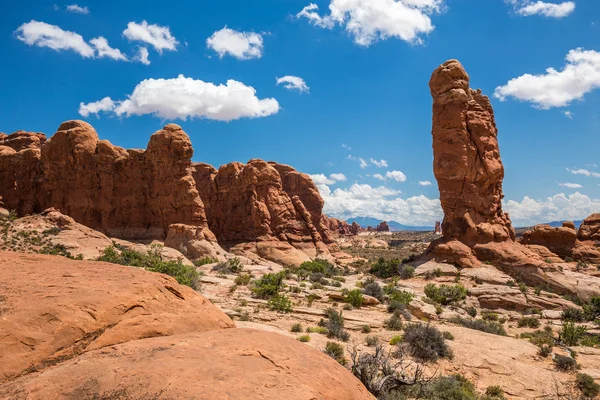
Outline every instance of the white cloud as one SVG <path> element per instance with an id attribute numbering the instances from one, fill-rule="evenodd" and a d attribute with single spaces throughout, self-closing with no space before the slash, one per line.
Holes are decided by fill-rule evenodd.
<path id="1" fill-rule="evenodd" d="M 179 75 L 176 79 L 146 79 L 138 84 L 131 95 L 125 100 L 116 102 L 112 111 L 118 116 L 145 115 L 154 115 L 161 118 L 171 120 L 175 119 L 200 118 L 222 121 L 229 121 L 244 118 L 252 118 L 265 117 L 279 112 L 279 104 L 275 98 L 257 99 L 255 89 L 235 80 L 228 80 L 226 84 L 217 85 Z M 85 108 L 90 105 L 81 105 Z"/>
<path id="2" fill-rule="evenodd" d="M 549 109 L 553 107 L 565 107 L 575 100 L 580 100 L 589 92 L 600 87 L 600 51 L 579 49 L 569 51 L 566 57 L 567 62 L 562 71 L 558 71 L 553 68 L 547 68 L 546 74 L 536 75 L 526 74 L 511 80 L 505 85 L 496 88 L 494 96 L 504 101 L 509 97 L 513 97 L 518 100 L 531 102 L 536 107 L 543 109 Z"/>
<path id="3" fill-rule="evenodd" d="M 386 181 L 387 180 L 386 177 L 378 173 L 376 174 L 375 175 L 374 173 L 373 178 L 383 181 Z"/>
<path id="4" fill-rule="evenodd" d="M 600 173 L 583 169 L 573 169 L 567 168 L 567 172 L 568 171 L 575 175 L 582 175 L 590 177 L 600 178 Z"/>
<path id="5" fill-rule="evenodd" d="M 434 30 L 430 15 L 441 12 L 443 8 L 444 0 L 331 0 L 329 7 L 330 15 L 321 16 L 318 12 L 319 7 L 312 2 L 296 15 L 297 18 L 305 18 L 315 26 L 331 29 L 337 24 L 344 26 L 347 32 L 353 37 L 356 44 L 363 46 L 368 46 L 377 41 L 392 38 L 397 38 L 410 43 L 417 44 L 422 43 L 422 36 L 428 34 Z"/>
<path id="6" fill-rule="evenodd" d="M 425 181 L 419 181 L 419 185 L 422 186 L 430 186 L 433 184 L 429 181 L 427 180 Z"/>
<path id="7" fill-rule="evenodd" d="M 82 7 L 76 4 L 72 4 L 74 5 L 67 5 L 66 7 L 67 11 L 75 13 L 83 14 L 85 15 L 89 14 L 89 8 L 86 6 Z"/>
<path id="8" fill-rule="evenodd" d="M 17 38 L 30 46 L 47 47 L 57 51 L 66 50 L 71 50 L 76 52 L 85 58 L 94 58 L 94 49 L 85 41 L 81 35 L 73 32 L 63 30 L 57 26 L 33 20 L 20 26 L 16 31 Z"/>
<path id="9" fill-rule="evenodd" d="M 362 158 L 359 158 L 360 166 L 361 169 L 366 169 L 364 168 L 368 167 L 368 163 Z"/>
<path id="10" fill-rule="evenodd" d="M 372 158 L 371 157 L 370 161 L 379 168 L 383 168 L 388 167 L 388 165 L 387 161 L 382 159 L 382 160 L 379 161 Z"/>
<path id="11" fill-rule="evenodd" d="M 147 48 L 145 47 L 140 47 L 136 56 L 134 56 L 133 60 L 141 63 L 145 65 L 150 65 L 151 63 L 148 57 L 149 57 L 149 52 Z"/>
<path id="12" fill-rule="evenodd" d="M 559 183 L 559 186 L 565 187 L 573 189 L 578 189 L 583 187 L 582 185 L 575 183 Z"/>
<path id="13" fill-rule="evenodd" d="M 311 178 L 316 185 L 332 185 L 338 182 L 342 181 L 346 181 L 347 179 L 345 175 L 340 173 L 336 173 L 338 174 L 331 174 L 328 178 L 326 175 L 322 174 L 316 174 L 310 175 Z"/>
<path id="14" fill-rule="evenodd" d="M 152 24 L 148 24 L 145 20 L 140 24 L 133 22 L 129 22 L 126 29 L 123 32 L 126 38 L 132 41 L 139 41 L 147 43 L 151 45 L 160 53 L 164 50 L 169 50 L 174 51 L 179 43 L 176 38 L 171 35 L 169 27 Z"/>
<path id="15" fill-rule="evenodd" d="M 338 188 L 333 191 L 326 185 L 318 185 L 319 190 L 325 202 L 324 211 L 327 215 L 342 219 L 358 216 L 369 216 L 389 221 L 394 220 L 407 225 L 434 225 L 435 221 L 441 220 L 443 216 L 439 200 L 435 199 L 429 199 L 423 196 L 413 197 L 405 199 L 398 197 L 400 192 L 383 186 L 375 187 L 365 184 L 355 184 L 345 189 Z"/>
<path id="16" fill-rule="evenodd" d="M 343 148 L 349 151 L 353 150 L 350 148 L 352 147 L 347 146 L 347 145 L 342 143 L 341 145 L 342 147 Z"/>
<path id="17" fill-rule="evenodd" d="M 563 114 L 568 118 L 571 119 L 573 118 L 573 116 L 572 112 L 567 110 L 566 112 L 565 110 Z"/>
<path id="18" fill-rule="evenodd" d="M 526 16 L 539 15 L 554 18 L 563 18 L 571 14 L 575 9 L 576 6 L 574 1 L 568 1 L 560 3 L 550 3 L 543 1 L 534 2 L 530 0 L 510 0 L 510 2 L 514 4 L 516 13 L 522 16 Z"/>
<path id="19" fill-rule="evenodd" d="M 277 78 L 277 85 L 284 83 L 284 86 L 286 89 L 299 91 L 300 93 L 305 92 L 309 92 L 309 88 L 310 89 L 302 78 L 294 76 L 285 76 L 281 78 Z"/>
<path id="20" fill-rule="evenodd" d="M 79 114 L 85 118 L 86 118 L 91 114 L 96 114 L 97 117 L 100 111 L 108 112 L 113 111 L 115 107 L 115 103 L 113 101 L 110 97 L 106 97 L 101 100 L 96 102 L 85 104 L 80 102 Z"/>
<path id="21" fill-rule="evenodd" d="M 212 36 L 208 38 L 206 42 L 208 47 L 218 53 L 221 59 L 226 53 L 240 60 L 245 60 L 262 57 L 263 47 L 263 39 L 260 34 L 252 32 L 239 32 L 225 27 L 218 31 L 214 32 Z"/>
<path id="22" fill-rule="evenodd" d="M 531 226 L 540 223 L 567 220 L 580 220 L 600 210 L 600 199 L 593 199 L 578 192 L 576 192 L 568 196 L 562 193 L 556 195 L 540 201 L 527 197 L 520 202 L 510 200 L 506 202 L 504 208 L 510 215 L 512 221 L 515 226 Z"/>
<path id="23" fill-rule="evenodd" d="M 403 172 L 399 171 L 389 171 L 386 173 L 386 177 L 390 179 L 392 179 L 398 182 L 405 182 L 407 178 L 405 174 Z"/>
<path id="24" fill-rule="evenodd" d="M 127 57 L 118 49 L 112 48 L 108 43 L 108 42 L 104 37 L 100 36 L 101 37 L 95 38 L 90 40 L 90 44 L 96 49 L 99 58 L 106 57 L 116 60 L 128 61 Z"/>

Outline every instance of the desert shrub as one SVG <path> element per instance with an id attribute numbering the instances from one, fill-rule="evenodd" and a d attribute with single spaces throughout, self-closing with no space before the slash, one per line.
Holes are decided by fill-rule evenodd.
<path id="1" fill-rule="evenodd" d="M 446 343 L 442 333 L 434 326 L 427 324 L 411 324 L 405 327 L 405 331 L 403 339 L 403 346 L 405 346 L 411 356 L 418 362 L 425 363 L 438 361 L 439 358 L 452 358 L 452 351 Z"/>
<path id="2" fill-rule="evenodd" d="M 321 259 L 317 259 L 313 261 L 309 261 L 302 263 L 296 272 L 305 271 L 310 275 L 311 274 L 319 273 L 326 277 L 330 277 L 341 271 L 328 261 Z"/>
<path id="3" fill-rule="evenodd" d="M 189 286 L 196 290 L 199 288 L 199 282 L 200 274 L 194 266 L 188 266 L 183 264 L 181 260 L 173 261 L 164 261 L 162 255 L 162 246 L 153 246 L 145 253 L 130 250 L 121 246 L 111 246 L 104 249 L 98 260 L 123 265 L 143 268 L 149 271 L 161 273 L 168 275 L 176 279 L 180 284 Z"/>
<path id="4" fill-rule="evenodd" d="M 310 342 L 311 338 L 309 335 L 302 335 L 298 337 L 298 339 L 300 342 L 304 342 L 305 343 Z"/>
<path id="5" fill-rule="evenodd" d="M 546 344 L 542 344 L 539 349 L 537 354 L 544 358 L 548 357 L 552 352 L 553 349 L 552 346 L 550 346 Z"/>
<path id="6" fill-rule="evenodd" d="M 337 338 L 341 340 L 346 341 L 349 339 L 349 335 L 347 331 L 344 330 L 344 326 L 345 322 L 341 311 L 338 313 L 334 308 L 327 308 L 325 312 L 327 319 L 320 319 L 319 326 L 327 329 L 328 331 L 327 337 L 332 338 Z"/>
<path id="7" fill-rule="evenodd" d="M 376 282 L 371 282 L 373 283 L 369 283 L 364 287 L 363 292 L 363 294 L 373 297 L 377 299 L 381 302 L 383 302 L 384 298 L 384 293 L 382 287 Z"/>
<path id="8" fill-rule="evenodd" d="M 225 274 L 235 274 L 240 272 L 243 270 L 243 266 L 239 258 L 235 257 L 224 262 L 219 263 L 212 268 L 212 272 L 213 271 Z"/>
<path id="9" fill-rule="evenodd" d="M 414 298 L 413 294 L 406 291 L 394 290 L 389 296 L 389 303 L 387 308 L 388 312 L 392 313 L 397 310 L 401 310 L 401 311 L 405 310 L 406 306 L 410 304 L 410 303 Z"/>
<path id="10" fill-rule="evenodd" d="M 434 284 L 431 283 L 426 285 L 424 290 L 427 297 L 437 303 L 444 305 L 448 305 L 453 304 L 465 299 L 467 295 L 467 291 L 465 287 L 459 284 L 457 285 L 451 286 L 443 284 L 438 287 Z"/>
<path id="11" fill-rule="evenodd" d="M 245 286 L 249 284 L 252 278 L 253 277 L 249 274 L 242 274 L 238 276 L 237 276 L 234 281 L 236 285 Z"/>
<path id="12" fill-rule="evenodd" d="M 565 322 L 559 334 L 559 341 L 563 343 L 567 346 L 576 346 L 587 331 L 586 327 L 582 325 L 577 325 L 573 322 Z"/>
<path id="13" fill-rule="evenodd" d="M 361 328 L 361 332 L 366 334 L 371 333 L 371 327 L 368 325 L 363 325 Z"/>
<path id="14" fill-rule="evenodd" d="M 387 330 L 394 331 L 398 331 L 402 330 L 403 326 L 402 319 L 400 318 L 401 312 L 398 310 L 396 310 L 389 319 L 384 322 L 384 324 Z"/>
<path id="15" fill-rule="evenodd" d="M 411 388 L 407 398 L 435 400 L 477 400 L 479 397 L 473 384 L 463 376 L 458 375 L 445 376 L 439 377 L 427 382 L 422 383 Z"/>
<path id="16" fill-rule="evenodd" d="M 443 331 L 445 332 L 442 332 L 442 334 L 444 338 L 444 339 L 449 340 L 454 340 L 454 338 L 453 334 L 447 331 Z"/>
<path id="17" fill-rule="evenodd" d="M 540 347 L 546 345 L 550 347 L 554 346 L 555 342 L 551 326 L 545 326 L 543 330 L 537 330 L 533 332 L 523 333 L 520 336 L 520 338 L 527 339 L 532 343 Z"/>
<path id="18" fill-rule="evenodd" d="M 282 313 L 287 313 L 292 311 L 292 303 L 290 299 L 286 296 L 282 294 L 279 294 L 274 296 L 269 299 L 267 304 L 270 310 L 273 310 Z"/>
<path id="19" fill-rule="evenodd" d="M 313 290 L 320 290 L 324 289 L 324 287 L 321 283 L 317 282 L 313 283 L 311 286 L 312 291 Z"/>
<path id="20" fill-rule="evenodd" d="M 333 342 L 329 341 L 331 342 L 327 342 L 325 348 L 324 352 L 329 356 L 338 362 L 342 365 L 346 365 L 346 361 L 344 357 L 344 350 L 343 346 L 337 343 Z"/>
<path id="21" fill-rule="evenodd" d="M 379 337 L 377 336 L 367 336 L 365 340 L 367 346 L 372 347 L 376 346 L 379 342 Z"/>
<path id="22" fill-rule="evenodd" d="M 332 280 L 331 282 L 330 280 L 330 286 L 335 287 L 342 287 L 342 283 L 341 282 L 336 280 Z"/>
<path id="23" fill-rule="evenodd" d="M 600 319 L 600 296 L 593 296 L 588 304 L 583 305 L 583 309 L 587 320 L 592 321 L 597 320 L 595 319 Z"/>
<path id="24" fill-rule="evenodd" d="M 581 373 L 578 373 L 576 377 L 576 384 L 577 388 L 581 391 L 584 396 L 591 399 L 596 398 L 600 393 L 600 384 L 595 383 L 594 378 L 589 375 Z"/>
<path id="25" fill-rule="evenodd" d="M 276 274 L 270 273 L 265 275 L 259 279 L 254 281 L 252 289 L 253 295 L 258 298 L 267 299 L 274 296 L 278 294 L 283 285 L 283 280 L 285 275 L 282 270 L 282 272 Z"/>
<path id="26" fill-rule="evenodd" d="M 577 363 L 575 359 L 570 357 L 557 354 L 556 353 L 553 360 L 557 369 L 561 371 L 566 372 L 575 371 L 577 368 Z"/>
<path id="27" fill-rule="evenodd" d="M 563 310 L 561 314 L 561 320 L 565 321 L 574 322 L 584 322 L 586 319 L 585 313 L 582 310 L 574 308 L 568 308 L 564 310 Z"/>
<path id="28" fill-rule="evenodd" d="M 62 230 L 58 227 L 53 227 L 42 231 L 42 235 L 46 236 L 51 235 L 58 235 L 61 231 Z"/>
<path id="29" fill-rule="evenodd" d="M 400 260 L 396 258 L 394 259 L 386 260 L 383 258 L 379 258 L 378 261 L 373 264 L 369 272 L 377 277 L 385 279 L 393 276 L 398 275 L 398 268 L 400 264 Z"/>
<path id="30" fill-rule="evenodd" d="M 307 333 L 316 333 L 326 335 L 328 335 L 329 332 L 327 328 L 319 326 L 315 326 L 317 327 L 308 327 L 306 330 Z"/>
<path id="31" fill-rule="evenodd" d="M 344 309 L 342 310 L 350 311 L 354 309 L 354 307 L 350 304 L 346 303 L 342 308 Z"/>
<path id="32" fill-rule="evenodd" d="M 477 309 L 475 308 L 476 307 L 470 306 L 465 309 L 465 310 L 469 316 L 475 318 L 477 314 Z"/>
<path id="33" fill-rule="evenodd" d="M 390 339 L 389 344 L 393 346 L 394 346 L 402 342 L 403 341 L 403 337 L 400 335 L 395 335 Z"/>
<path id="34" fill-rule="evenodd" d="M 600 347 L 600 336 L 588 334 L 586 335 L 585 335 L 580 339 L 579 344 L 580 346 L 589 347 Z"/>
<path id="35" fill-rule="evenodd" d="M 481 313 L 481 318 L 487 321 L 498 321 L 499 317 L 497 313 L 493 312 L 486 311 Z"/>
<path id="36" fill-rule="evenodd" d="M 356 308 L 360 308 L 362 306 L 364 299 L 362 294 L 360 290 L 356 289 L 349 292 L 344 301 L 350 304 L 354 307 Z"/>
<path id="37" fill-rule="evenodd" d="M 296 323 L 294 324 L 293 324 L 290 330 L 291 332 L 295 333 L 302 332 L 303 330 L 302 325 L 300 323 Z"/>
<path id="38" fill-rule="evenodd" d="M 540 322 L 538 318 L 532 317 L 522 317 L 518 322 L 518 327 L 521 328 L 525 327 L 532 328 L 537 328 L 540 326 Z"/>
<path id="39" fill-rule="evenodd" d="M 450 319 L 450 322 L 463 326 L 470 329 L 477 330 L 498 335 L 506 336 L 506 332 L 503 326 L 497 322 L 491 321 L 487 321 L 479 319 L 477 320 L 471 320 L 460 317 L 455 317 Z"/>
<path id="40" fill-rule="evenodd" d="M 414 276 L 415 268 L 409 265 L 402 265 L 399 270 L 399 277 L 404 280 L 406 280 L 410 279 Z"/>
<path id="41" fill-rule="evenodd" d="M 217 263 L 218 261 L 218 259 L 210 257 L 206 256 L 208 257 L 203 257 L 199 259 L 194 260 L 193 263 L 197 267 L 208 264 Z"/>
<path id="42" fill-rule="evenodd" d="M 313 306 L 312 305 L 316 297 L 314 294 L 310 294 L 306 297 L 307 301 L 307 305 L 309 308 Z"/>

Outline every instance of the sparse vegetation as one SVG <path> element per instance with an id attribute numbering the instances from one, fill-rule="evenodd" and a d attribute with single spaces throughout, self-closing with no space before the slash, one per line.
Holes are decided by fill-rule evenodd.
<path id="1" fill-rule="evenodd" d="M 409 324 L 405 328 L 402 346 L 405 346 L 409 354 L 417 361 L 423 363 L 434 362 L 441 358 L 452 358 L 452 352 L 446 343 L 442 333 L 434 326 L 427 324 Z"/>
<path id="2" fill-rule="evenodd" d="M 302 325 L 299 323 L 294 323 L 291 328 L 290 331 L 293 333 L 298 333 L 303 331 Z"/>
<path id="3" fill-rule="evenodd" d="M 329 338 L 335 338 L 339 339 L 343 341 L 348 341 L 350 336 L 348 332 L 344 328 L 345 322 L 341 311 L 338 313 L 335 309 L 331 308 L 327 308 L 325 312 L 327 319 L 320 319 L 319 326 L 327 329 L 328 333 L 327 334 Z"/>
<path id="4" fill-rule="evenodd" d="M 283 285 L 283 280 L 285 276 L 284 270 L 282 272 L 275 274 L 271 273 L 265 275 L 259 279 L 254 281 L 252 289 L 253 295 L 258 298 L 267 299 L 272 297 L 278 294 Z"/>
<path id="5" fill-rule="evenodd" d="M 370 326 L 368 325 L 363 325 L 361 329 L 361 332 L 365 334 L 371 333 L 372 330 Z"/>
<path id="6" fill-rule="evenodd" d="M 559 334 L 559 341 L 567 346 L 576 346 L 587 331 L 586 327 L 582 325 L 577 325 L 573 322 L 565 322 Z"/>
<path id="7" fill-rule="evenodd" d="M 521 328 L 525 327 L 532 328 L 538 328 L 540 325 L 540 321 L 538 318 L 532 317 L 522 317 L 518 322 L 518 327 Z"/>
<path id="8" fill-rule="evenodd" d="M 373 264 L 369 272 L 374 275 L 380 278 L 386 279 L 399 274 L 399 267 L 401 263 L 398 258 L 387 260 L 383 258 L 379 258 L 378 261 Z"/>
<path id="9" fill-rule="evenodd" d="M 248 274 L 242 274 L 238 276 L 237 276 L 234 281 L 235 284 L 241 286 L 247 286 L 250 282 L 252 278 L 252 276 Z"/>
<path id="10" fill-rule="evenodd" d="M 410 279 L 414 276 L 415 268 L 409 265 L 402 265 L 400 268 L 399 273 L 399 277 L 404 280 L 406 280 Z"/>
<path id="11" fill-rule="evenodd" d="M 363 294 L 366 295 L 373 297 L 377 299 L 381 302 L 383 302 L 384 298 L 384 294 L 383 290 L 380 285 L 376 282 L 373 282 L 366 284 L 363 290 Z"/>
<path id="12" fill-rule="evenodd" d="M 364 299 L 364 298 L 360 290 L 356 289 L 354 290 L 350 290 L 345 299 L 345 302 L 351 305 L 355 308 L 359 308 L 363 305 Z"/>
<path id="13" fill-rule="evenodd" d="M 298 340 L 305 343 L 310 342 L 311 338 L 310 335 L 302 335 L 298 337 Z"/>
<path id="14" fill-rule="evenodd" d="M 481 319 L 477 319 L 471 320 L 465 318 L 459 317 L 455 317 L 451 319 L 450 318 L 450 322 L 463 326 L 467 328 L 472 329 L 503 336 L 506 336 L 506 332 L 503 326 L 497 322 L 491 321 L 486 321 Z"/>
<path id="15" fill-rule="evenodd" d="M 557 354 L 556 353 L 553 360 L 557 369 L 564 372 L 571 372 L 576 370 L 578 366 L 577 367 L 577 363 L 575 359 L 570 357 Z"/>
<path id="16" fill-rule="evenodd" d="M 365 339 L 366 345 L 370 347 L 372 347 L 376 346 L 379 342 L 379 337 L 377 336 L 367 336 Z"/>
<path id="17" fill-rule="evenodd" d="M 219 260 L 211 257 L 206 256 L 208 257 L 203 257 L 199 259 L 194 260 L 193 263 L 194 265 L 198 267 L 209 264 L 217 263 L 218 261 Z"/>
<path id="18" fill-rule="evenodd" d="M 591 399 L 596 398 L 600 393 L 600 384 L 595 383 L 594 378 L 587 374 L 578 373 L 576 377 L 576 386 L 586 398 Z"/>
<path id="19" fill-rule="evenodd" d="M 467 291 L 465 287 L 459 284 L 452 286 L 443 284 L 438 287 L 434 284 L 431 283 L 426 285 L 424 290 L 427 297 L 437 303 L 444 305 L 448 305 L 457 303 L 460 301 L 465 299 L 467 295 Z"/>
<path id="20" fill-rule="evenodd" d="M 561 314 L 561 320 L 565 321 L 574 322 L 584 322 L 586 319 L 585 313 L 582 310 L 574 308 L 569 308 L 564 310 L 563 310 Z"/>
<path id="21" fill-rule="evenodd" d="M 402 320 L 399 315 L 401 315 L 399 310 L 396 310 L 389 319 L 384 322 L 384 324 L 387 330 L 394 331 L 398 331 L 402 330 L 403 326 Z"/>
<path id="22" fill-rule="evenodd" d="M 226 261 L 227 262 L 222 262 L 216 265 L 212 269 L 212 271 L 217 272 L 224 274 L 237 274 L 243 270 L 243 266 L 239 258 L 235 257 Z"/>
<path id="23" fill-rule="evenodd" d="M 189 286 L 195 290 L 199 290 L 199 283 L 200 273 L 196 271 L 195 267 L 184 265 L 181 260 L 173 261 L 164 261 L 162 255 L 162 246 L 151 246 L 146 254 L 115 245 L 105 248 L 98 260 L 128 266 L 143 268 L 149 271 L 161 273 L 171 276 L 177 280 L 180 284 Z"/>
<path id="24" fill-rule="evenodd" d="M 344 348 L 338 343 L 332 342 L 330 341 L 326 343 L 326 344 L 324 352 L 329 356 L 335 360 L 342 365 L 345 365 L 347 361 L 346 360 L 344 356 Z"/>
<path id="25" fill-rule="evenodd" d="M 286 296 L 282 294 L 279 294 L 274 296 L 269 299 L 267 304 L 270 309 L 279 312 L 284 313 L 288 313 L 292 311 L 292 303 L 290 299 Z"/>

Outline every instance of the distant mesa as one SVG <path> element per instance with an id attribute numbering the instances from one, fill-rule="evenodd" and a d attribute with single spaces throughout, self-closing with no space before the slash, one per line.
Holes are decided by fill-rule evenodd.
<path id="1" fill-rule="evenodd" d="M 350 224 L 354 223 L 358 224 L 362 228 L 366 229 L 370 226 L 375 227 L 379 226 L 382 222 L 386 222 L 391 232 L 402 231 L 434 231 L 434 226 L 411 226 L 402 224 L 395 221 L 385 221 L 370 217 L 353 217 L 345 221 Z"/>

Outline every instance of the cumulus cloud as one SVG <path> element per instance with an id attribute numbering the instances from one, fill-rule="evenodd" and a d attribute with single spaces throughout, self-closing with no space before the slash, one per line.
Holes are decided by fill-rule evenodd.
<path id="1" fill-rule="evenodd" d="M 338 182 L 342 181 L 346 181 L 347 179 L 345 175 L 341 173 L 337 173 L 339 174 L 332 174 L 328 177 L 324 174 L 316 174 L 310 175 L 311 178 L 316 185 L 332 185 Z"/>
<path id="2" fill-rule="evenodd" d="M 509 214 L 515 226 L 530 226 L 539 223 L 567 220 L 580 220 L 600 210 L 600 199 L 593 199 L 578 192 L 568 195 L 561 193 L 543 200 L 536 200 L 526 196 L 521 202 L 510 200 L 505 203 L 504 208 Z"/>
<path id="3" fill-rule="evenodd" d="M 73 5 L 67 5 L 66 7 L 67 11 L 74 13 L 84 14 L 85 15 L 89 14 L 89 8 L 86 6 L 82 7 L 76 4 L 71 4 Z"/>
<path id="4" fill-rule="evenodd" d="M 118 49 L 112 48 L 108 43 L 107 38 L 106 40 L 103 36 L 90 40 L 90 44 L 96 49 L 99 58 L 106 57 L 116 60 L 128 61 L 128 58 Z"/>
<path id="5" fill-rule="evenodd" d="M 551 3 L 543 1 L 519 0 L 508 0 L 508 2 L 514 5 L 517 14 L 523 16 L 539 15 L 552 18 L 563 18 L 571 14 L 575 10 L 576 4 L 572 1 L 567 1 L 560 3 Z"/>
<path id="6" fill-rule="evenodd" d="M 147 48 L 145 47 L 140 47 L 136 56 L 134 56 L 133 60 L 141 63 L 145 65 L 150 65 L 151 63 L 148 57 L 149 57 L 149 52 Z"/>
<path id="7" fill-rule="evenodd" d="M 430 186 L 433 184 L 429 181 L 427 180 L 425 181 L 419 181 L 419 185 L 422 186 Z"/>
<path id="8" fill-rule="evenodd" d="M 369 185 L 356 183 L 345 189 L 338 188 L 333 191 L 325 184 L 318 185 L 319 190 L 325 202 L 324 211 L 327 215 L 342 219 L 346 219 L 360 215 L 364 215 L 388 221 L 393 220 L 409 225 L 433 225 L 437 220 L 441 220 L 443 216 L 439 200 L 435 199 L 429 199 L 424 196 L 412 197 L 404 199 L 398 196 L 401 192 L 382 186 L 376 188 Z"/>
<path id="9" fill-rule="evenodd" d="M 347 146 L 347 145 L 343 143 L 341 144 L 342 148 L 343 148 L 349 151 L 353 150 L 350 148 L 352 147 Z"/>
<path id="10" fill-rule="evenodd" d="M 582 100 L 584 95 L 600 87 L 600 52 L 578 48 L 570 51 L 566 57 L 566 64 L 561 72 L 553 68 L 548 68 L 545 74 L 536 75 L 526 74 L 511 80 L 505 85 L 496 88 L 494 96 L 504 102 L 509 96 L 521 101 L 531 102 L 536 108 L 549 109 L 553 107 L 565 107 L 575 100 Z"/>
<path id="11" fill-rule="evenodd" d="M 375 175 L 374 173 L 373 178 L 383 181 L 386 181 L 387 180 L 386 177 L 378 173 L 376 174 Z"/>
<path id="12" fill-rule="evenodd" d="M 392 179 L 398 182 L 405 182 L 407 178 L 405 174 L 403 172 L 399 171 L 389 171 L 386 173 L 386 177 L 390 179 Z"/>
<path id="13" fill-rule="evenodd" d="M 362 158 L 357 159 L 359 160 L 361 170 L 362 169 L 364 169 L 368 167 L 368 163 Z"/>
<path id="14" fill-rule="evenodd" d="M 207 39 L 207 47 L 216 51 L 221 59 L 226 53 L 240 60 L 247 60 L 261 57 L 263 49 L 263 39 L 260 34 L 252 32 L 240 32 L 225 27 L 218 31 L 214 32 L 212 36 Z"/>
<path id="15" fill-rule="evenodd" d="M 57 26 L 33 20 L 20 26 L 15 32 L 18 39 L 31 46 L 46 47 L 57 51 L 68 50 L 74 51 L 85 58 L 93 58 L 95 53 L 93 48 L 84 40 L 82 36 L 76 33 L 64 30 Z"/>
<path id="16" fill-rule="evenodd" d="M 388 164 L 386 160 L 379 160 L 379 161 L 372 158 L 370 159 L 371 163 L 372 163 L 379 168 L 383 168 L 388 167 Z"/>
<path id="17" fill-rule="evenodd" d="M 301 93 L 304 92 L 309 92 L 309 88 L 306 83 L 302 78 L 294 76 L 285 76 L 281 78 L 276 78 L 277 85 L 283 84 L 286 89 L 292 90 L 296 90 Z"/>
<path id="18" fill-rule="evenodd" d="M 582 185 L 575 183 L 559 183 L 559 186 L 565 187 L 573 189 L 578 189 L 583 187 Z"/>
<path id="19" fill-rule="evenodd" d="M 221 121 L 229 121 L 244 118 L 253 118 L 264 117 L 277 113 L 279 109 L 279 103 L 274 98 L 258 99 L 255 89 L 235 80 L 228 80 L 226 84 L 217 85 L 179 75 L 176 79 L 147 79 L 139 83 L 125 101 L 115 102 L 112 111 L 118 116 L 145 115 L 152 115 L 168 120 L 194 118 L 203 118 Z M 83 104 L 84 109 L 89 105 Z"/>
<path id="20" fill-rule="evenodd" d="M 123 32 L 124 36 L 131 41 L 140 41 L 152 45 L 160 54 L 164 50 L 176 51 L 176 46 L 180 43 L 171 35 L 169 27 L 166 27 L 154 24 L 148 24 L 145 20 L 140 24 L 133 22 L 129 22 L 126 29 Z"/>
<path id="21" fill-rule="evenodd" d="M 600 178 L 600 173 L 581 168 L 579 169 L 573 169 L 567 168 L 567 172 L 568 171 L 575 175 L 581 175 L 591 177 Z"/>
<path id="22" fill-rule="evenodd" d="M 101 111 L 106 112 L 113 111 L 115 107 L 115 103 L 113 101 L 110 97 L 106 97 L 96 102 L 88 103 L 89 104 L 80 103 L 79 114 L 85 118 L 86 118 L 91 114 L 96 114 L 97 117 Z"/>
<path id="23" fill-rule="evenodd" d="M 349 34 L 353 37 L 356 44 L 366 47 L 379 40 L 384 40 L 390 38 L 396 38 L 414 44 L 422 44 L 422 35 L 426 35 L 434 30 L 430 15 L 441 12 L 443 8 L 444 0 L 331 0 L 329 7 L 329 14 L 321 16 L 317 4 L 311 3 L 295 15 L 299 18 L 306 18 L 309 22 L 318 27 L 332 29 L 336 24 L 344 27 Z"/>

